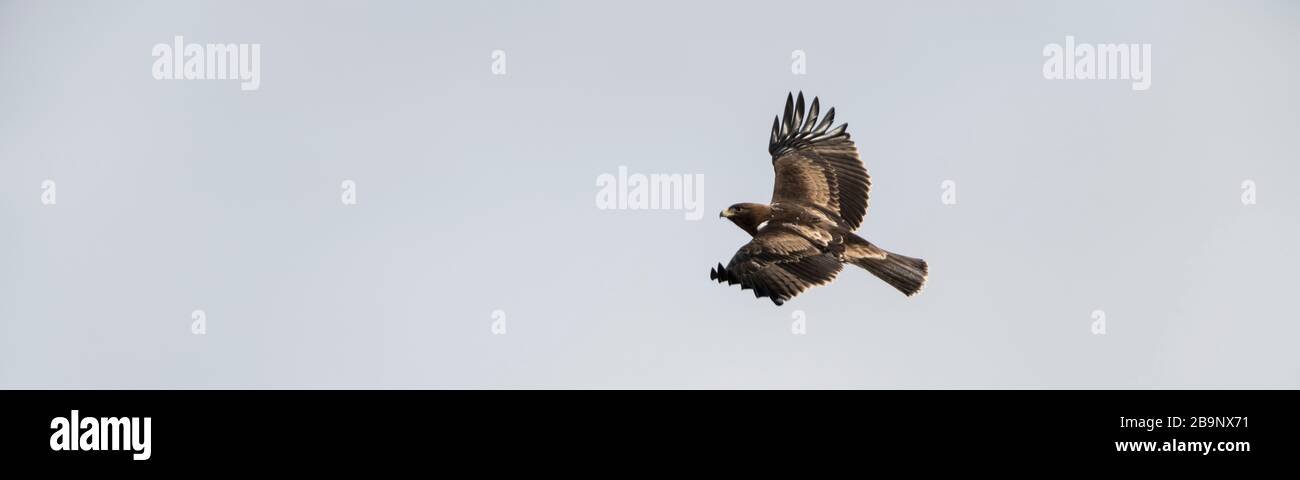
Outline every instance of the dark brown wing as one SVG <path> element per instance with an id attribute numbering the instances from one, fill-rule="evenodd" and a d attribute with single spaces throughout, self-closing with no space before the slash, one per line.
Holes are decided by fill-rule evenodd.
<path id="1" fill-rule="evenodd" d="M 740 284 L 742 289 L 753 289 L 756 298 L 769 297 L 775 304 L 780 305 L 812 286 L 823 285 L 833 280 L 842 268 L 842 264 L 832 256 L 824 253 L 814 244 L 796 232 L 781 225 L 768 225 L 734 255 L 726 267 L 720 264 L 711 271 L 710 278 L 721 283 Z"/>
<path id="2" fill-rule="evenodd" d="M 783 118 L 774 120 L 769 146 L 775 172 L 775 184 L 772 203 L 801 203 L 823 207 L 837 214 L 851 230 L 857 229 L 867 210 L 870 179 L 844 124 L 832 129 L 834 109 L 830 109 L 825 118 L 818 124 L 819 100 L 815 97 L 805 117 L 803 96 L 801 92 L 796 102 L 793 96 L 788 96 Z"/>

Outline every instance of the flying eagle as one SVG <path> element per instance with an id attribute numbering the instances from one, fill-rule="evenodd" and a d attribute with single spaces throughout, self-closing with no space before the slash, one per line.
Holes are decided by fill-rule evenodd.
<path id="1" fill-rule="evenodd" d="M 834 108 L 818 123 L 819 100 L 815 97 L 806 113 L 802 91 L 797 99 L 788 94 L 783 117 L 774 120 L 768 148 L 775 172 L 775 185 L 770 205 L 744 202 L 733 205 L 719 213 L 752 236 L 752 240 L 740 248 L 725 268 L 720 262 L 710 273 L 711 279 L 754 291 L 756 298 L 769 297 L 777 306 L 809 288 L 831 282 L 846 263 L 862 267 L 910 297 L 920 291 L 928 276 L 928 266 L 924 260 L 887 252 L 855 234 L 866 212 L 870 179 L 844 123 L 833 129 Z"/>

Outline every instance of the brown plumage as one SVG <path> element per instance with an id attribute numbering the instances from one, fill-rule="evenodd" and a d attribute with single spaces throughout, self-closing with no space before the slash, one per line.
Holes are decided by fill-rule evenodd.
<path id="1" fill-rule="evenodd" d="M 741 203 L 730 206 L 720 214 L 751 235 L 752 240 L 740 248 L 727 265 L 718 264 L 710 273 L 711 279 L 753 290 L 756 297 L 768 297 L 778 306 L 809 288 L 831 282 L 846 263 L 862 267 L 909 296 L 919 293 L 928 275 L 928 266 L 924 260 L 884 251 L 852 232 L 859 227 L 867 209 L 870 179 L 844 124 L 833 128 L 834 108 L 819 122 L 819 100 L 815 97 L 805 115 L 804 97 L 801 92 L 797 97 L 788 95 L 783 116 L 774 121 L 769 144 L 775 175 L 775 184 L 771 204 Z"/>

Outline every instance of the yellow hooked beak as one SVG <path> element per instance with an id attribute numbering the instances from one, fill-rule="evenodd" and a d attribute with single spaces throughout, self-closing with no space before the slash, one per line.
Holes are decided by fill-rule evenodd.
<path id="1" fill-rule="evenodd" d="M 730 207 L 726 209 L 719 213 L 719 218 L 728 218 L 734 216 L 734 212 Z"/>

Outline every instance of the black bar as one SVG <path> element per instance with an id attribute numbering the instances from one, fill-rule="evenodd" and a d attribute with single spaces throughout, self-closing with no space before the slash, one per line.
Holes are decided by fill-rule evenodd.
<path id="1" fill-rule="evenodd" d="M 1138 460 L 1177 462 L 1285 460 L 1298 451 L 1295 406 L 1300 404 L 1298 391 L 816 391 L 810 392 L 662 391 L 0 391 L 7 418 L 2 455 L 6 461 L 139 467 L 168 464 L 337 462 L 394 464 L 440 462 L 446 465 L 504 458 L 544 460 L 559 455 L 599 456 L 604 459 L 669 462 L 701 455 L 774 455 L 778 458 L 802 455 L 922 456 L 933 459 L 972 457 L 995 459 Z M 150 417 L 150 458 L 135 461 L 133 451 L 52 450 L 52 419 L 69 418 L 75 409 L 80 418 Z M 1116 442 L 1148 442 L 1161 449 L 1167 441 L 1174 451 L 1120 452 Z M 1177 451 L 1210 444 L 1215 452 Z M 1181 426 L 1169 426 L 1173 416 Z"/>

